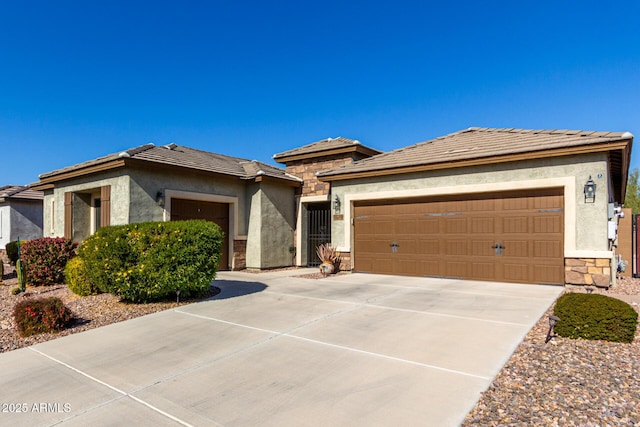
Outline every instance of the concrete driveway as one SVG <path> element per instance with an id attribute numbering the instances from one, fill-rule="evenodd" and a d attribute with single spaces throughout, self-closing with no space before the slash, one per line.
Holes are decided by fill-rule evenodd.
<path id="1" fill-rule="evenodd" d="M 25 426 L 148 425 L 243 426 L 454 426 L 460 423 L 530 329 L 563 290 L 559 287 L 353 274 L 315 280 L 288 277 L 301 271 L 257 274 L 221 272 L 215 282 L 223 291 L 214 299 L 77 334 L 0 355 L 0 425 Z"/>

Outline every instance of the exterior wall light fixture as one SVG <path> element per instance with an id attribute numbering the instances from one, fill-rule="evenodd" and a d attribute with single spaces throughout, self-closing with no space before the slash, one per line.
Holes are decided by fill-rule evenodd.
<path id="1" fill-rule="evenodd" d="M 334 212 L 336 213 L 340 213 L 341 209 L 341 202 L 340 198 L 336 195 L 333 202 Z"/>
<path id="2" fill-rule="evenodd" d="M 158 206 L 163 207 L 165 203 L 165 196 L 163 192 L 162 191 L 158 191 L 156 197 L 156 202 Z"/>
<path id="3" fill-rule="evenodd" d="M 591 176 L 590 174 L 588 181 L 585 183 L 584 189 L 585 203 L 593 203 L 595 202 L 596 192 L 596 185 Z"/>

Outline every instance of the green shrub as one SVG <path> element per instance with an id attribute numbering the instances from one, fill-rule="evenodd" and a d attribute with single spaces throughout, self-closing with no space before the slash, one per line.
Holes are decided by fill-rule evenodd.
<path id="1" fill-rule="evenodd" d="M 620 300 L 603 295 L 597 294 L 568 293 L 563 295 L 557 300 L 554 311 L 555 315 L 560 318 L 554 329 L 558 335 L 571 338 L 582 338 L 592 340 L 604 340 L 616 342 L 629 342 L 633 340 L 637 325 L 638 313 L 628 304 Z"/>
<path id="2" fill-rule="evenodd" d="M 41 238 L 24 242 L 21 246 L 21 254 L 20 258 L 25 272 L 26 283 L 33 286 L 38 286 L 58 284 L 64 282 L 64 271 L 67 261 L 75 255 L 75 251 L 77 244 L 66 238 Z"/>
<path id="3" fill-rule="evenodd" d="M 8 243 L 5 245 L 7 256 L 9 258 L 11 265 L 15 265 L 18 259 L 18 243 L 17 241 L 13 241 Z"/>
<path id="4" fill-rule="evenodd" d="M 84 261 L 86 276 L 100 291 L 119 296 L 125 301 L 144 302 L 175 297 L 178 289 L 181 297 L 195 297 L 203 295 L 209 288 L 211 282 L 215 277 L 221 254 L 223 235 L 219 225 L 201 220 L 139 223 L 119 226 L 103 227 L 84 241 L 78 250 L 79 257 Z"/>
<path id="5" fill-rule="evenodd" d="M 18 303 L 14 309 L 13 315 L 20 335 L 24 337 L 40 333 L 55 332 L 62 330 L 68 326 L 73 322 L 73 315 L 60 299 L 55 297 L 40 299 L 27 299 Z"/>
<path id="6" fill-rule="evenodd" d="M 65 269 L 65 282 L 70 290 L 75 294 L 81 296 L 96 295 L 100 293 L 100 291 L 89 278 L 87 274 L 84 261 L 79 257 L 74 257 L 67 262 Z"/>

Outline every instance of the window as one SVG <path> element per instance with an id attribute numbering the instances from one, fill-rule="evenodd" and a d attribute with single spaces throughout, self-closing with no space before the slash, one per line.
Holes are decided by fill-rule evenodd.
<path id="1" fill-rule="evenodd" d="M 51 211 L 50 220 L 50 231 L 53 236 L 55 232 L 55 201 L 53 200 L 51 200 L 50 207 Z"/>

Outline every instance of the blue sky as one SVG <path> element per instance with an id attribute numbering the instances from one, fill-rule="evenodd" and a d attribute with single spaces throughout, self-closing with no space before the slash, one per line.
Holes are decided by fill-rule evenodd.
<path id="1" fill-rule="evenodd" d="M 473 126 L 614 131 L 629 131 L 640 139 L 640 2 L 635 0 L 602 2 L 588 1 L 339 1 L 308 2 L 292 1 L 247 2 L 237 1 L 113 1 L 105 2 L 0 0 L 0 185 L 36 182 L 39 174 L 150 142 L 160 145 L 174 142 L 195 148 L 272 163 L 271 155 L 328 137 L 346 136 L 381 150 L 390 150 Z M 640 167 L 640 148 L 633 150 L 632 167 Z"/>

